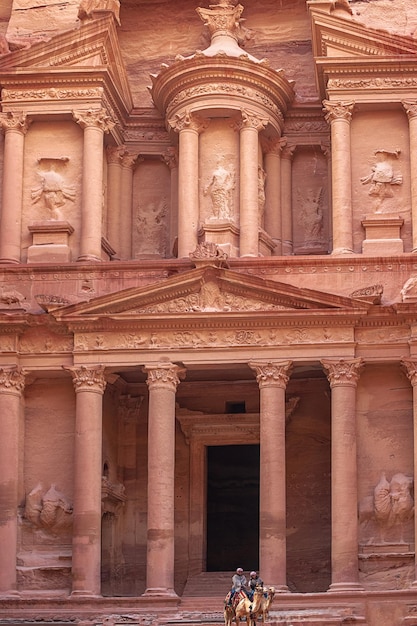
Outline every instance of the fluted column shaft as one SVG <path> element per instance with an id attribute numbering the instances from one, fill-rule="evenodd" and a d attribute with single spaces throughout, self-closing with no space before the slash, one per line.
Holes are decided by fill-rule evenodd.
<path id="1" fill-rule="evenodd" d="M 406 101 L 402 102 L 407 114 L 409 122 L 410 163 L 410 173 L 411 195 L 411 208 L 412 230 L 412 252 L 417 252 L 417 101 Z"/>
<path id="2" fill-rule="evenodd" d="M 282 140 L 278 139 L 272 142 L 265 143 L 265 157 L 264 157 L 266 177 L 265 190 L 266 199 L 265 210 L 265 230 L 273 240 L 275 247 L 273 252 L 274 256 L 282 254 L 282 220 L 281 197 L 281 162 Z"/>
<path id="3" fill-rule="evenodd" d="M 22 393 L 24 388 L 24 374 L 19 367 L 0 367 L 0 522 L 0 597 L 17 595 L 17 574 L 16 570 L 17 544 L 18 476 L 20 407 Z"/>
<path id="4" fill-rule="evenodd" d="M 260 500 L 259 567 L 263 577 L 275 586 L 276 590 L 286 591 L 286 473 L 285 450 L 285 392 L 292 366 L 292 361 L 279 361 L 275 362 L 249 362 L 250 367 L 255 370 L 260 390 Z"/>
<path id="5" fill-rule="evenodd" d="M 408 359 L 404 358 L 402 361 L 403 368 L 412 386 L 413 396 L 413 437 L 414 485 L 416 484 L 417 468 L 417 359 Z M 417 551 L 415 551 L 414 568 L 414 580 L 412 584 L 413 587 L 417 587 Z M 417 515 L 414 513 L 414 536 L 417 537 Z"/>
<path id="6" fill-rule="evenodd" d="M 0 263 L 8 263 L 12 264 L 21 262 L 21 234 L 23 187 L 24 143 L 24 139 L 29 125 L 26 120 L 26 113 L 0 113 L 0 126 L 5 131 L 3 176 L 2 187 L 2 203 L 0 225 Z"/>
<path id="7" fill-rule="evenodd" d="M 120 243 L 121 249 L 120 254 L 122 259 L 132 259 L 132 235 L 133 213 L 132 207 L 133 201 L 133 180 L 135 165 L 144 159 L 134 154 L 126 152 L 122 158 L 121 189 L 121 204 L 120 227 Z"/>
<path id="8" fill-rule="evenodd" d="M 331 124 L 332 170 L 332 213 L 333 235 L 333 254 L 348 253 L 353 253 L 353 226 L 352 203 L 352 180 L 350 125 L 354 106 L 354 102 L 337 102 L 323 101 L 326 120 Z"/>
<path id="9" fill-rule="evenodd" d="M 293 237 L 292 214 L 292 161 L 296 146 L 292 145 L 285 145 L 282 150 L 281 167 L 282 184 L 281 191 L 282 225 L 282 255 L 293 255 Z"/>
<path id="10" fill-rule="evenodd" d="M 170 126 L 179 134 L 178 179 L 178 258 L 186 257 L 197 248 L 198 240 L 199 206 L 199 134 L 207 127 L 208 121 L 184 111 L 183 115 L 179 114 L 169 121 Z"/>
<path id="11" fill-rule="evenodd" d="M 156 365 L 145 366 L 144 371 L 148 374 L 147 381 L 149 392 L 148 439 L 148 508 L 147 531 L 147 554 L 146 595 L 175 595 L 174 586 L 174 491 L 175 469 L 175 400 L 176 392 L 183 370 L 171 363 L 164 362 Z"/>
<path id="12" fill-rule="evenodd" d="M 360 589 L 358 566 L 358 517 L 357 512 L 358 504 L 357 481 L 356 406 L 356 390 L 360 370 L 363 365 L 362 359 L 345 360 L 341 359 L 320 361 L 327 374 L 331 389 L 332 437 L 331 459 L 332 527 L 331 549 L 332 553 L 332 581 L 329 591 L 344 591 Z"/>
<path id="13" fill-rule="evenodd" d="M 83 366 L 67 368 L 72 374 L 76 397 L 74 460 L 73 540 L 72 545 L 72 595 L 83 596 L 100 596 L 101 584 L 101 492 L 102 470 L 102 399 L 106 384 L 104 376 L 104 366 L 90 367 Z"/>
<path id="14" fill-rule="evenodd" d="M 239 124 L 240 132 L 240 256 L 250 256 L 257 257 L 259 253 L 259 207 L 258 184 L 258 167 L 259 133 L 267 124 L 267 120 L 262 119 L 256 114 L 246 111 L 242 111 L 242 119 Z"/>
<path id="15" fill-rule="evenodd" d="M 101 255 L 103 192 L 103 169 L 104 133 L 109 131 L 114 124 L 107 115 L 104 109 L 99 110 L 73 111 L 74 120 L 84 129 L 83 154 L 82 185 L 81 233 L 79 261 L 101 261 Z"/>

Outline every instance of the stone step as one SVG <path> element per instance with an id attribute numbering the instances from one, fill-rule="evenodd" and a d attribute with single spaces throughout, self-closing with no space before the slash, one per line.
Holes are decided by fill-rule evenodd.
<path id="1" fill-rule="evenodd" d="M 189 578 L 186 584 L 183 594 L 183 598 L 191 596 L 198 597 L 218 597 L 222 599 L 222 601 L 231 587 L 231 580 L 234 572 L 203 572 Z"/>

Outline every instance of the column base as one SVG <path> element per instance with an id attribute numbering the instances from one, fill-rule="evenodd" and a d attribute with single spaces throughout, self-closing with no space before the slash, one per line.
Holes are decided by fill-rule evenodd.
<path id="1" fill-rule="evenodd" d="M 350 254 L 354 254 L 354 252 L 352 249 L 348 248 L 336 248 L 331 251 L 331 255 Z"/>
<path id="2" fill-rule="evenodd" d="M 5 591 L 0 591 L 0 599 L 2 600 L 13 599 L 17 599 L 21 598 L 21 595 L 19 591 L 15 590 L 9 590 Z"/>
<path id="3" fill-rule="evenodd" d="M 275 591 L 275 593 L 291 593 L 287 585 L 277 584 L 269 584 L 264 586 L 269 587 L 273 587 Z"/>
<path id="4" fill-rule="evenodd" d="M 79 590 L 75 590 L 71 592 L 70 597 L 71 598 L 102 598 L 101 594 L 92 592 L 92 591 Z"/>
<path id="5" fill-rule="evenodd" d="M 93 255 L 89 255 L 87 254 L 85 255 L 81 255 L 77 258 L 77 262 L 93 262 L 95 263 L 100 262 L 103 260 L 101 258 Z"/>
<path id="6" fill-rule="evenodd" d="M 8 258 L 0 258 L 0 264 L 6 264 L 10 265 L 13 264 L 20 264 L 20 260 Z"/>
<path id="7" fill-rule="evenodd" d="M 143 594 L 142 593 L 142 597 L 153 597 L 174 598 L 178 598 L 178 596 L 175 591 L 174 589 L 168 588 L 147 588 Z"/>
<path id="8" fill-rule="evenodd" d="M 364 587 L 357 582 L 343 582 L 339 583 L 332 583 L 326 593 L 338 593 L 353 592 L 364 591 Z"/>

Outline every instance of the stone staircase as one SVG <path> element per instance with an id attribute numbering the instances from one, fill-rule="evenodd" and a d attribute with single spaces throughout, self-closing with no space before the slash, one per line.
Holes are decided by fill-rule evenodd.
<path id="1" fill-rule="evenodd" d="M 203 572 L 188 579 L 178 608 L 182 615 L 182 622 L 187 621 L 205 623 L 224 623 L 223 611 L 224 599 L 231 586 L 231 579 L 234 572 Z M 200 614 L 200 620 L 196 619 L 198 614 Z M 186 618 L 188 613 L 189 619 Z"/>

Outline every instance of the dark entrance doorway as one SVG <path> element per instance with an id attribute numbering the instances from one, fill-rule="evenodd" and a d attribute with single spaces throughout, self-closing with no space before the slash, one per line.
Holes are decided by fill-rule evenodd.
<path id="1" fill-rule="evenodd" d="M 209 446 L 207 452 L 207 571 L 231 571 L 241 567 L 246 570 L 258 569 L 259 546 L 259 445 L 237 445 L 233 446 Z"/>

